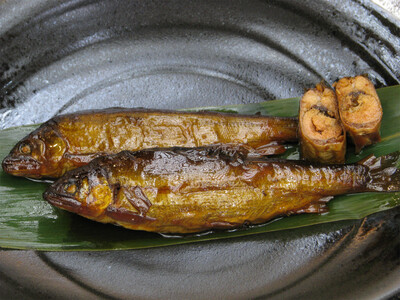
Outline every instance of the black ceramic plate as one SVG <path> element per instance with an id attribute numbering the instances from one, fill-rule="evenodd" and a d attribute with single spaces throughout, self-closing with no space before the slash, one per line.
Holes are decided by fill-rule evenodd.
<path id="1" fill-rule="evenodd" d="M 338 77 L 368 73 L 377 87 L 400 83 L 400 22 L 369 2 L 361 0 L 259 1 L 63 1 L 16 1 L 0 1 L 0 128 L 42 122 L 56 114 L 90 108 L 100 108 L 112 106 L 171 108 L 247 103 L 298 96 L 307 88 L 322 80 L 332 83 Z M 44 252 L 4 250 L 0 252 L 0 298 L 131 299 L 199 299 L 222 298 L 371 299 L 392 297 L 400 288 L 400 209 L 396 208 L 355 222 L 342 222 L 241 238 L 143 250 L 106 252 Z"/>

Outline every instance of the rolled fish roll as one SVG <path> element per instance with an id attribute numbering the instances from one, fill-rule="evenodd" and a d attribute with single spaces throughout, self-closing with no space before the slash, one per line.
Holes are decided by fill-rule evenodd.
<path id="1" fill-rule="evenodd" d="M 366 76 L 344 77 L 334 84 L 338 101 L 339 111 L 342 122 L 345 128 L 355 145 L 355 149 L 356 153 L 359 153 L 363 147 L 380 141 L 380 135 L 379 131 L 383 114 L 382 107 L 374 86 L 370 80 Z"/>
<path id="2" fill-rule="evenodd" d="M 334 91 L 326 86 L 322 82 L 313 89 L 308 90 L 303 96 L 300 102 L 299 117 L 299 127 L 300 147 L 302 158 L 311 161 L 329 164 L 340 163 L 344 163 L 345 159 L 346 141 L 345 130 L 340 120 L 336 96 Z"/>

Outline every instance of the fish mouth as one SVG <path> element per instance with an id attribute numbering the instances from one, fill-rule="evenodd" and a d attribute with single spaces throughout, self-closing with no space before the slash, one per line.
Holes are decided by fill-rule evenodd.
<path id="1" fill-rule="evenodd" d="M 41 177 L 38 173 L 40 169 L 42 164 L 34 158 L 30 157 L 22 156 L 16 157 L 10 156 L 5 157 L 2 163 L 2 167 L 5 172 L 12 175 L 17 176 L 25 176 L 29 175 L 31 177 Z"/>

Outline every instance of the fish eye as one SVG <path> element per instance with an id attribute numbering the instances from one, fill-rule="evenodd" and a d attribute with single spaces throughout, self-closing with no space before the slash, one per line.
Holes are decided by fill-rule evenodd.
<path id="1" fill-rule="evenodd" d="M 71 194 L 75 194 L 77 190 L 77 187 L 75 183 L 67 183 L 64 185 L 64 189 L 67 193 Z"/>
<path id="2" fill-rule="evenodd" d="M 19 152 L 23 154 L 31 154 L 32 150 L 31 146 L 26 142 L 24 142 L 19 145 Z"/>

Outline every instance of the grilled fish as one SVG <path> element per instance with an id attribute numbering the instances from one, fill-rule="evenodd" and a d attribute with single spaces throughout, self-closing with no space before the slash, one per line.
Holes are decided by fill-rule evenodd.
<path id="1" fill-rule="evenodd" d="M 247 149 L 218 146 L 219 147 L 150 149 L 134 152 L 124 151 L 118 154 L 97 158 L 85 166 L 70 171 L 50 186 L 43 196 L 50 204 L 99 222 L 117 224 L 129 229 L 166 233 L 190 233 L 216 229 L 236 228 L 248 224 L 256 224 L 263 223 L 276 217 L 302 213 L 315 213 L 327 211 L 326 204 L 333 196 L 348 193 L 372 191 L 398 191 L 400 187 L 400 172 L 394 167 L 399 159 L 399 153 L 377 158 L 372 156 L 358 164 L 344 165 L 327 165 L 311 164 L 305 161 L 290 161 L 261 157 L 257 158 L 249 157 Z"/>
<path id="2" fill-rule="evenodd" d="M 299 132 L 300 148 L 302 157 L 310 161 L 331 164 L 345 162 L 346 144 L 346 139 L 345 130 L 341 122 L 338 110 L 338 106 L 336 96 L 334 91 L 323 84 L 318 84 L 316 88 L 308 90 L 303 96 L 300 102 L 299 117 Z"/>
<path id="3" fill-rule="evenodd" d="M 216 144 L 242 144 L 254 149 L 254 152 L 266 155 L 281 153 L 286 150 L 282 143 L 297 140 L 297 118 L 281 118 L 253 115 L 249 116 L 207 112 L 182 112 L 136 109 L 111 108 L 113 109 L 89 111 L 63 115 L 52 118 L 19 142 L 4 160 L 2 166 L 5 172 L 17 176 L 22 176 L 34 178 L 57 178 L 61 176 L 67 171 L 86 164 L 96 157 L 103 155 L 117 153 L 123 150 L 129 150 L 133 151 L 156 147 L 169 147 L 173 146 L 194 147 Z"/>
<path id="4" fill-rule="evenodd" d="M 363 147 L 379 142 L 381 139 L 379 132 L 383 113 L 381 103 L 377 94 L 374 86 L 370 80 L 364 76 L 342 78 L 334 84 L 338 100 L 340 116 L 346 131 L 348 133 L 355 145 L 355 152 L 359 153 Z"/>

